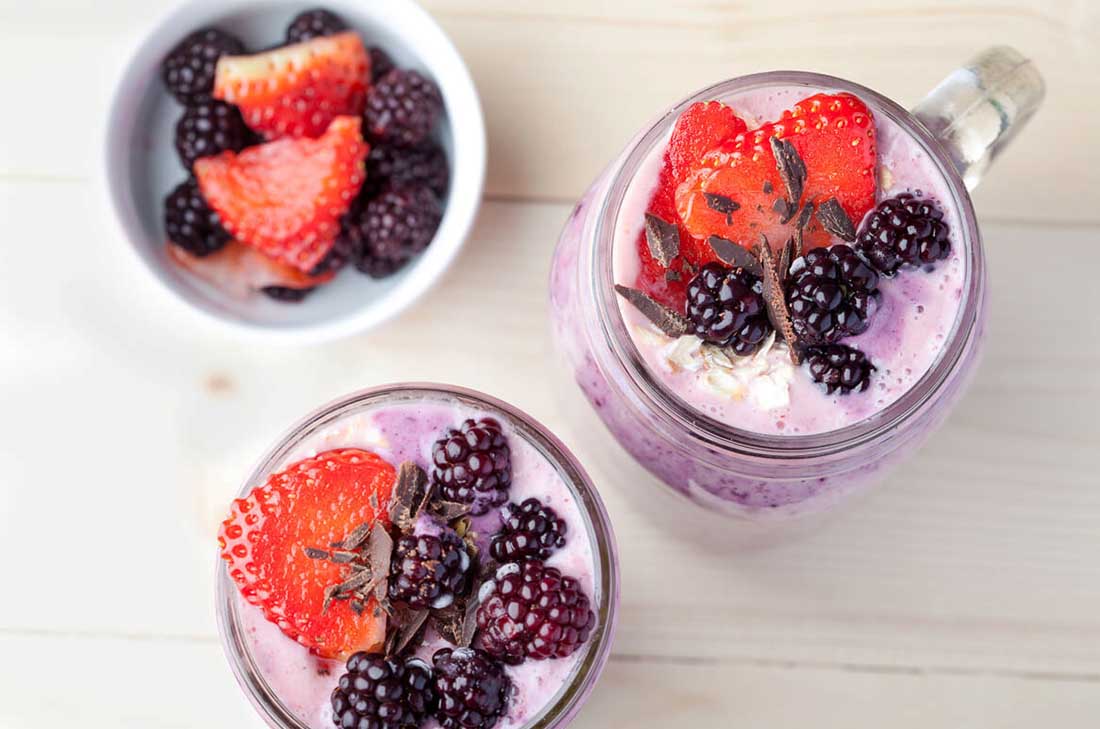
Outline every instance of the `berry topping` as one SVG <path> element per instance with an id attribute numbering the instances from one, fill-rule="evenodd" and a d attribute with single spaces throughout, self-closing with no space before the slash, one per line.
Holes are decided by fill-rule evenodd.
<path id="1" fill-rule="evenodd" d="M 685 227 L 699 241 L 715 235 L 749 248 L 759 242 L 761 233 L 777 245 L 793 236 L 795 226 L 805 222 L 802 234 L 807 246 L 824 245 L 830 240 L 817 221 L 797 215 L 804 204 L 819 204 L 834 197 L 851 220 L 860 220 L 874 204 L 876 151 L 874 125 L 869 109 L 857 98 L 848 94 L 829 95 L 819 94 L 800 101 L 777 121 L 745 133 L 705 154 L 676 192 L 676 206 Z"/>
<path id="2" fill-rule="evenodd" d="M 508 563 L 498 568 L 492 580 L 481 587 L 481 599 L 476 616 L 483 649 L 505 662 L 517 665 L 526 658 L 539 660 L 569 656 L 587 639 L 595 623 L 595 616 L 590 607 L 589 599 L 576 580 L 538 561 L 532 560 L 520 563 Z"/>
<path id="3" fill-rule="evenodd" d="M 233 106 L 214 100 L 198 100 L 187 109 L 177 124 L 175 145 L 181 161 L 186 168 L 191 169 L 195 160 L 204 157 L 215 155 L 227 150 L 238 152 L 253 141 L 252 133 L 244 123 L 238 110 Z"/>
<path id="4" fill-rule="evenodd" d="M 190 34 L 173 49 L 162 64 L 162 75 L 165 85 L 177 100 L 186 105 L 210 96 L 213 92 L 217 62 L 222 56 L 245 53 L 245 46 L 239 39 L 215 28 L 205 28 Z"/>
<path id="5" fill-rule="evenodd" d="M 869 325 L 878 303 L 878 275 L 851 247 L 842 244 L 827 248 L 815 248 L 796 260 L 791 265 L 786 290 L 791 319 L 797 339 L 801 344 L 813 346 L 834 343 L 845 337 L 863 333 Z"/>
<path id="6" fill-rule="evenodd" d="M 165 200 L 165 231 L 169 240 L 192 255 L 200 257 L 208 255 L 223 248 L 233 238 L 222 226 L 220 217 L 209 206 L 193 180 L 188 180 L 176 187 Z"/>
<path id="7" fill-rule="evenodd" d="M 368 49 L 371 65 L 371 82 L 376 82 L 383 76 L 387 74 L 396 67 L 392 59 L 386 51 L 377 47 L 372 47 Z"/>
<path id="8" fill-rule="evenodd" d="M 903 193 L 881 202 L 861 226 L 856 245 L 858 249 L 877 270 L 891 277 L 902 265 L 925 266 L 946 259 L 951 251 L 948 226 L 943 221 L 943 212 L 930 200 L 923 199 L 908 193 Z"/>
<path id="9" fill-rule="evenodd" d="M 857 390 L 862 392 L 869 387 L 871 372 L 875 369 L 864 353 L 857 349 L 843 344 L 832 344 L 819 347 L 810 347 L 806 353 L 806 361 L 814 380 L 824 385 L 828 395 L 838 391 L 843 395 Z"/>
<path id="10" fill-rule="evenodd" d="M 404 535 L 398 539 L 392 561 L 389 594 L 391 600 L 404 602 L 415 609 L 441 609 L 452 605 L 456 598 L 464 595 L 469 586 L 468 575 L 471 561 L 462 538 L 451 528 L 443 526 L 438 528 L 438 535 L 428 533 Z"/>
<path id="11" fill-rule="evenodd" d="M 542 504 L 538 499 L 528 498 L 518 505 L 510 503 L 502 507 L 502 525 L 500 531 L 491 538 L 490 554 L 494 560 L 503 563 L 530 558 L 546 560 L 555 550 L 565 546 L 567 525 L 552 508 Z"/>
<path id="12" fill-rule="evenodd" d="M 282 286 L 265 286 L 260 289 L 261 293 L 274 300 L 286 303 L 297 303 L 303 301 L 316 288 L 293 288 Z"/>
<path id="13" fill-rule="evenodd" d="M 331 696 L 331 704 L 334 725 L 343 729 L 416 729 L 435 708 L 435 694 L 431 670 L 427 663 L 417 658 L 402 659 L 385 657 L 377 653 L 356 652 L 347 660 L 346 668 Z"/>
<path id="14" fill-rule="evenodd" d="M 393 274 L 431 243 L 442 218 L 441 205 L 433 192 L 426 187 L 385 190 L 377 197 L 357 206 L 344 220 L 343 237 L 349 249 L 355 251 L 355 263 L 359 270 L 375 278 L 380 278 Z"/>
<path id="15" fill-rule="evenodd" d="M 331 280 L 335 274 L 331 271 L 314 277 L 266 256 L 251 247 L 230 239 L 227 244 L 216 252 L 199 257 L 179 246 L 171 243 L 167 246 L 168 257 L 175 263 L 195 276 L 209 283 L 217 289 L 235 298 L 246 299 L 259 290 L 272 297 L 271 291 L 264 289 L 281 289 L 279 299 L 288 302 L 293 295 L 290 291 L 308 291 Z"/>
<path id="16" fill-rule="evenodd" d="M 433 466 L 431 477 L 443 499 L 471 505 L 471 513 L 477 517 L 505 503 L 511 483 L 511 461 L 508 443 L 498 422 L 490 418 L 464 421 L 459 429 L 449 429 L 444 436 L 434 444 L 432 452 Z"/>
<path id="17" fill-rule="evenodd" d="M 375 197 L 386 187 L 395 188 L 427 187 L 441 199 L 446 193 L 449 180 L 449 168 L 447 159 L 441 147 L 430 141 L 411 148 L 378 145 L 371 148 L 366 161 L 367 178 L 363 193 L 369 197 Z"/>
<path id="18" fill-rule="evenodd" d="M 339 16 L 325 9 L 318 8 L 305 11 L 296 16 L 287 29 L 286 38 L 288 44 L 296 44 L 311 40 L 315 38 L 329 36 L 337 34 L 348 29 L 347 24 Z"/>
<path id="19" fill-rule="evenodd" d="M 443 101 L 436 84 L 415 71 L 394 69 L 377 80 L 367 95 L 365 117 L 366 131 L 372 140 L 399 146 L 415 146 L 426 139 L 443 110 Z"/>
<path id="20" fill-rule="evenodd" d="M 372 598 L 359 612 L 350 600 L 328 600 L 331 586 L 343 582 L 343 567 L 334 562 L 311 558 L 306 550 L 339 542 L 364 524 L 389 525 L 386 510 L 396 478 L 396 469 L 376 455 L 359 449 L 343 449 L 326 452 L 293 464 L 233 503 L 231 515 L 223 522 L 219 536 L 221 555 L 228 563 L 228 571 L 246 601 L 259 607 L 286 635 L 324 658 L 342 657 L 359 650 L 380 648 L 385 636 L 385 618 Z"/>
<path id="21" fill-rule="evenodd" d="M 677 183 L 683 182 L 696 167 L 705 154 L 726 142 L 731 142 L 739 135 L 747 131 L 747 126 L 731 107 L 717 101 L 695 102 L 679 116 L 670 137 L 666 153 L 666 159 L 673 178 Z"/>
<path id="22" fill-rule="evenodd" d="M 505 711 L 510 689 L 510 682 L 501 665 L 485 651 L 474 648 L 443 648 L 433 655 L 434 685 L 438 700 L 438 707 L 435 716 L 442 729 L 491 729 Z"/>
<path id="23" fill-rule="evenodd" d="M 220 217 L 225 228 L 239 240 L 274 258 L 309 273 L 330 252 L 339 231 L 339 222 L 363 182 L 363 165 L 368 149 L 360 137 L 358 118 L 338 117 L 321 138 L 315 139 L 283 139 L 248 148 L 239 153 L 227 152 L 195 161 L 195 173 L 203 195 Z"/>
<path id="24" fill-rule="evenodd" d="M 357 116 L 362 113 L 369 75 L 369 58 L 359 36 L 352 31 L 321 37 L 249 56 L 225 56 L 218 62 L 213 96 L 238 106 L 248 126 L 270 138 L 289 137 L 317 137 L 323 134 L 335 118 L 344 115 Z"/>
<path id="25" fill-rule="evenodd" d="M 757 350 L 771 329 L 768 318 L 761 279 L 741 268 L 731 269 L 717 263 L 707 263 L 690 282 L 687 289 L 687 315 L 693 324 L 693 333 L 705 341 L 730 348 L 740 356 L 749 355 Z"/>

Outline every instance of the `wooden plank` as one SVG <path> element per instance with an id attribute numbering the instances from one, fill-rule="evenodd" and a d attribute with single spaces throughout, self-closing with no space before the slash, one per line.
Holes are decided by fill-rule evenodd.
<path id="1" fill-rule="evenodd" d="M 1090 101 L 1100 94 L 1100 78 L 1081 69 L 1100 67 L 1100 5 L 1070 0 L 1009 0 L 1005 2 L 930 0 L 919 5 L 886 6 L 872 0 L 824 4 L 810 0 L 796 0 L 778 5 L 754 3 L 590 3 L 576 0 L 548 5 L 507 3 L 500 0 L 437 0 L 428 3 L 469 62 L 484 100 L 490 134 L 489 194 L 498 197 L 573 201 L 637 130 L 667 105 L 695 89 L 730 76 L 783 67 L 809 69 L 851 78 L 912 105 L 948 72 L 988 42 L 1015 45 L 1033 57 L 1049 81 L 1049 98 L 1033 125 L 1005 155 L 975 198 L 982 214 L 1013 220 L 1098 222 L 1096 189 L 1100 189 L 1100 147 L 1089 142 Z M 8 114 L 0 122 L 0 132 L 6 139 L 50 139 L 50 144 L 12 144 L 0 149 L 0 176 L 90 176 L 98 169 L 100 147 L 96 123 L 72 124 L 73 109 L 81 110 L 81 119 L 100 120 L 124 54 L 169 1 L 125 0 L 97 4 L 48 0 L 4 10 L 1 18 L 8 33 L 0 52 L 1 79 L 14 98 L 35 98 L 40 103 L 36 114 Z M 35 74 L 17 73 L 26 58 L 35 58 Z M 40 88 L 67 88 L 65 95 L 41 95 Z M 81 32 L 58 33 L 58 22 Z"/>
<path id="2" fill-rule="evenodd" d="M 742 549 L 730 522 L 701 513 L 660 490 L 611 440 L 560 369 L 546 331 L 546 284 L 550 250 L 570 209 L 564 205 L 489 203 L 463 256 L 435 292 L 391 325 L 368 335 L 304 351 L 242 344 L 169 308 L 123 254 L 92 187 L 82 183 L 0 183 L 0 219 L 10 221 L 5 240 L 38 242 L 9 246 L 0 275 L 0 407 L 12 416 L 0 422 L 0 553 L 35 557 L 5 560 L 5 579 L 28 598 L 0 602 L 0 629 L 123 632 L 136 635 L 213 636 L 211 581 L 216 526 L 242 474 L 287 424 L 323 401 L 359 387 L 400 379 L 443 379 L 490 391 L 526 409 L 561 434 L 593 474 L 608 503 L 622 547 L 624 591 L 617 651 L 628 655 L 838 663 L 925 669 L 940 667 L 1079 675 L 1100 674 L 1100 492 L 1095 488 L 1100 434 L 1100 322 L 1094 317 L 1067 318 L 1062 312 L 1090 312 L 1092 292 L 1085 286 L 1060 286 L 1056 304 L 1047 287 L 1068 280 L 1095 247 L 1096 229 L 987 226 L 994 282 L 988 354 L 974 387 L 942 432 L 884 488 L 818 533 L 767 551 Z M 57 574 L 65 573 L 67 595 L 96 596 L 75 606 L 58 593 Z M 1051 255 L 1041 276 L 1033 265 L 1038 241 Z M 41 238 L 40 224 L 51 220 L 51 236 Z"/>
<path id="3" fill-rule="evenodd" d="M 886 723 L 893 729 L 925 729 L 929 727 L 981 727 L 991 729 L 1032 729 L 1037 726 L 1085 726 L 1100 710 L 1100 692 L 1093 680 L 1059 681 L 1014 676 L 867 671 L 844 668 L 722 663 L 688 664 L 612 659 L 591 698 L 571 726 L 581 729 L 601 727 L 688 726 L 704 729 L 737 726 L 801 729 L 809 725 L 823 729 L 877 729 Z M 0 647 L 6 659 L 0 665 L 0 726 L 24 729 L 46 729 L 70 724 L 78 715 L 82 726 L 157 729 L 262 727 L 240 693 L 216 644 L 212 642 L 104 639 L 75 636 L 0 636 Z M 61 690 L 54 679 L 60 665 L 82 667 Z"/>

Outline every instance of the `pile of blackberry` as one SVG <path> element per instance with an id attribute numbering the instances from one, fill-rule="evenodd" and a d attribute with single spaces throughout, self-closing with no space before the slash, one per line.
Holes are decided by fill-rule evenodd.
<path id="1" fill-rule="evenodd" d="M 806 361 L 813 379 L 824 386 L 828 395 L 838 392 L 845 394 L 855 391 L 864 391 L 869 387 L 871 373 L 875 368 L 863 352 L 850 346 L 841 344 L 832 344 L 819 347 L 808 348 L 806 355 Z"/>
<path id="2" fill-rule="evenodd" d="M 499 532 L 492 537 L 489 550 L 491 558 L 501 563 L 517 561 L 530 558 L 545 560 L 555 551 L 565 545 L 567 527 L 565 521 L 551 508 L 544 505 L 536 498 L 528 498 L 518 505 L 509 503 L 503 507 L 501 513 L 502 526 Z"/>
<path id="3" fill-rule="evenodd" d="M 493 726 L 506 709 L 511 684 L 500 663 L 483 650 L 472 648 L 443 648 L 433 655 L 434 687 L 439 700 L 435 716 L 443 729 L 487 729 Z"/>
<path id="4" fill-rule="evenodd" d="M 800 343 L 810 346 L 833 344 L 846 337 L 858 335 L 866 331 L 876 310 L 878 301 L 878 274 L 851 247 L 842 244 L 814 249 L 792 262 L 786 287 L 786 296 L 795 333 Z"/>
<path id="5" fill-rule="evenodd" d="M 732 349 L 737 354 L 743 356 L 751 354 L 758 349 L 771 329 L 766 310 L 761 279 L 743 269 L 730 269 L 718 263 L 707 263 L 690 281 L 687 288 L 686 312 L 693 325 L 694 334 L 705 341 Z"/>
<path id="6" fill-rule="evenodd" d="M 943 220 L 944 214 L 933 202 L 908 193 L 903 193 L 880 202 L 863 223 L 857 236 L 856 247 L 879 272 L 890 277 L 902 266 L 930 266 L 947 258 L 951 251 L 948 226 Z"/>
<path id="7" fill-rule="evenodd" d="M 343 729 L 366 727 L 373 729 L 416 729 L 437 705 L 431 670 L 427 663 L 416 658 L 404 659 L 384 656 L 376 653 L 359 652 L 352 655 L 346 663 L 346 671 L 340 678 L 330 697 L 334 724 Z"/>
<path id="8" fill-rule="evenodd" d="M 391 600 L 403 602 L 415 609 L 441 609 L 452 605 L 456 598 L 465 595 L 468 589 L 468 577 L 471 561 L 462 538 L 451 528 L 442 526 L 437 534 L 413 534 L 402 536 L 397 540 L 392 560 L 388 591 Z"/>
<path id="9" fill-rule="evenodd" d="M 434 445 L 432 451 L 433 466 L 431 477 L 442 499 L 470 505 L 472 514 L 478 516 L 506 503 L 511 482 L 511 459 L 509 446 L 499 423 L 490 417 L 477 420 L 468 419 L 457 429 L 450 429 Z"/>

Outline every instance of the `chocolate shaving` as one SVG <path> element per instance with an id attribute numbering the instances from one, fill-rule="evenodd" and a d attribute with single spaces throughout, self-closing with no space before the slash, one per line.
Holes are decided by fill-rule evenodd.
<path id="1" fill-rule="evenodd" d="M 397 656 L 404 652 L 410 645 L 422 629 L 430 612 L 426 609 L 410 611 L 404 610 L 393 617 L 397 624 L 387 641 L 388 646 L 385 653 L 389 656 Z"/>
<path id="2" fill-rule="evenodd" d="M 800 255 L 803 248 L 803 244 L 804 232 L 809 223 L 815 209 L 814 203 L 812 201 L 805 204 L 800 213 L 796 226 L 796 230 L 793 240 L 793 244 L 796 250 L 795 258 Z"/>
<path id="3" fill-rule="evenodd" d="M 435 500 L 428 505 L 428 509 L 431 514 L 442 521 L 449 522 L 469 514 L 472 508 L 472 504 L 442 500 Z"/>
<path id="4" fill-rule="evenodd" d="M 332 554 L 326 550 L 309 547 L 304 547 L 303 550 L 308 558 L 318 560 L 329 560 L 332 558 Z"/>
<path id="5" fill-rule="evenodd" d="M 755 275 L 760 276 L 761 268 L 758 258 L 742 246 L 720 236 L 712 235 L 707 240 L 714 253 L 724 262 L 736 268 L 741 268 Z"/>
<path id="6" fill-rule="evenodd" d="M 343 541 L 332 543 L 330 546 L 337 549 L 349 550 L 353 551 L 359 549 L 370 535 L 373 525 L 369 522 L 365 522 L 354 529 Z"/>
<path id="7" fill-rule="evenodd" d="M 822 203 L 818 209 L 817 216 L 824 229 L 830 233 L 848 242 L 856 241 L 856 231 L 852 221 L 837 199 L 833 197 Z"/>
<path id="8" fill-rule="evenodd" d="M 457 645 L 461 647 L 469 647 L 473 642 L 478 628 L 477 619 L 477 611 L 480 603 L 478 593 L 480 589 L 473 589 L 470 596 L 466 602 L 461 631 Z"/>
<path id="9" fill-rule="evenodd" d="M 787 342 L 792 362 L 797 365 L 801 363 L 801 352 L 794 331 L 784 293 L 782 279 L 777 268 L 777 264 L 766 237 L 761 236 L 760 256 L 763 267 L 763 293 L 769 320 L 778 335 Z"/>
<path id="10" fill-rule="evenodd" d="M 666 307 L 653 299 L 643 292 L 617 284 L 614 289 L 628 301 L 665 334 L 670 337 L 679 337 L 687 334 L 690 329 L 690 324 L 684 316 Z"/>
<path id="11" fill-rule="evenodd" d="M 797 209 L 795 205 L 782 198 L 777 198 L 774 202 L 772 208 L 780 217 L 780 222 L 785 225 L 792 219 L 794 214 Z"/>
<path id="12" fill-rule="evenodd" d="M 412 531 L 415 522 L 428 497 L 430 489 L 427 476 L 423 470 L 413 462 L 407 461 L 400 465 L 397 482 L 394 489 L 389 509 L 390 519 L 398 528 L 401 532 L 406 533 Z"/>
<path id="13" fill-rule="evenodd" d="M 368 548 L 370 571 L 380 578 L 373 583 L 373 591 L 379 603 L 385 603 L 387 592 L 387 584 L 390 567 L 390 563 L 393 546 L 393 540 L 385 527 L 379 523 L 371 530 Z"/>
<path id="14" fill-rule="evenodd" d="M 726 216 L 726 225 L 732 225 L 732 214 L 741 208 L 740 204 L 729 197 L 716 193 L 703 193 L 706 204 L 709 208 Z"/>
<path id="15" fill-rule="evenodd" d="M 788 239 L 781 249 L 778 265 L 778 270 L 780 281 L 785 283 L 788 277 L 788 273 L 792 257 L 792 251 L 795 244 L 793 237 Z"/>
<path id="16" fill-rule="evenodd" d="M 372 570 L 366 568 L 355 572 L 347 579 L 336 586 L 336 597 L 343 595 L 348 595 L 358 592 L 363 588 L 374 583 Z"/>
<path id="17" fill-rule="evenodd" d="M 770 180 L 766 180 L 763 184 L 763 190 L 764 194 L 772 194 L 774 190 L 773 186 Z"/>
<path id="18" fill-rule="evenodd" d="M 350 609 L 357 615 L 362 615 L 365 609 L 365 603 L 358 599 L 352 599 L 349 603 Z"/>
<path id="19" fill-rule="evenodd" d="M 658 216 L 646 213 L 645 218 L 645 231 L 647 243 L 650 251 L 654 258 L 667 268 L 675 257 L 679 254 L 680 240 L 680 234 L 677 226 L 662 219 Z"/>
<path id="20" fill-rule="evenodd" d="M 792 216 L 801 200 L 806 176 L 806 166 L 797 151 L 789 140 L 781 140 L 774 136 L 769 139 L 778 170 L 787 192 L 788 205 Z M 787 223 L 790 217 L 782 222 Z"/>
<path id="21" fill-rule="evenodd" d="M 362 556 L 358 552 L 354 552 L 341 550 L 334 550 L 331 554 L 329 558 L 332 562 L 339 564 L 349 564 L 354 562 Z"/>
<path id="22" fill-rule="evenodd" d="M 671 282 L 679 281 L 683 278 L 680 272 L 673 270 L 667 270 L 665 273 L 665 280 Z"/>

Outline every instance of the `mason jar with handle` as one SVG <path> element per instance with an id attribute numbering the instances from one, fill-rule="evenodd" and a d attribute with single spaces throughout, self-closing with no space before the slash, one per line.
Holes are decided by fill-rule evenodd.
<path id="1" fill-rule="evenodd" d="M 980 355 L 987 319 L 987 275 L 982 243 L 969 193 L 1004 146 L 1035 112 L 1044 95 L 1044 83 L 1033 65 L 1014 49 L 996 46 L 951 74 L 910 113 L 875 91 L 839 78 L 804 72 L 771 72 L 736 78 L 703 90 L 670 108 L 649 128 L 640 133 L 582 197 L 562 232 L 553 259 L 550 284 L 553 333 L 568 370 L 613 436 L 635 459 L 669 487 L 710 509 L 756 523 L 770 524 L 821 511 L 876 482 L 917 449 L 944 420 L 971 380 Z M 699 361 L 675 359 L 698 342 L 670 343 L 637 324 L 637 311 L 615 292 L 624 282 L 624 256 L 636 258 L 635 241 L 645 241 L 644 212 L 660 179 L 670 135 L 682 113 L 701 101 L 724 101 L 745 119 L 749 131 L 772 117 L 754 118 L 815 94 L 852 95 L 864 104 L 878 134 L 877 201 L 899 193 L 931 196 L 950 231 L 951 257 L 934 265 L 881 275 L 879 308 L 868 332 L 843 343 L 866 349 L 875 368 L 868 392 L 825 396 L 813 381 L 807 364 L 789 366 L 770 360 L 753 366 L 787 389 L 757 398 L 744 374 L 734 371 L 733 387 L 712 397 L 699 389 Z M 927 308 L 920 297 L 934 297 Z"/>

